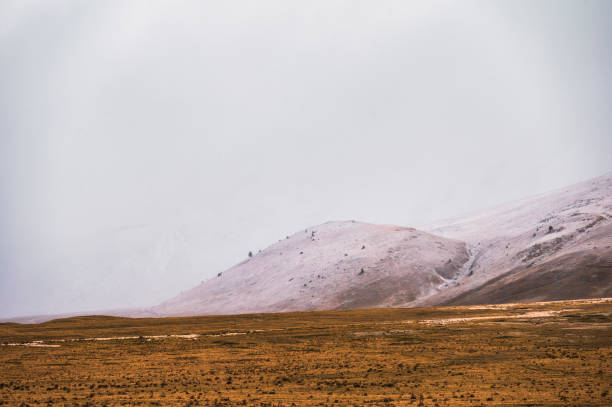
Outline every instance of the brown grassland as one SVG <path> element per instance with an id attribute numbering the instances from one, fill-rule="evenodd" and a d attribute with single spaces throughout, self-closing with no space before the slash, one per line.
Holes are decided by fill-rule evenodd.
<path id="1" fill-rule="evenodd" d="M 494 405 L 512 406 L 545 405 L 611 406 L 612 300 L 590 301 L 586 300 L 484 307 L 480 306 L 389 309 L 148 319 L 135 319 L 99 316 L 67 318 L 34 325 L 0 323 L 0 405 L 87 406 L 226 406 L 243 405 L 266 406 L 393 406 Z M 193 335 L 189 337 L 173 337 L 164 335 Z M 114 338 L 99 341 L 91 338 Z"/>

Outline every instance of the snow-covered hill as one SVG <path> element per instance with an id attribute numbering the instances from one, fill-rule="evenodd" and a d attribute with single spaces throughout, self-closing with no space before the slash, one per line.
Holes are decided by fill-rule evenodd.
<path id="1" fill-rule="evenodd" d="M 330 222 L 301 231 L 285 238 L 252 257 L 194 288 L 154 308 L 154 312 L 161 315 L 220 314 L 240 313 L 398 306 L 430 295 L 440 287 L 452 283 L 464 273 L 468 255 L 464 243 L 436 236 L 411 228 L 347 221 L 343 222 Z"/>
<path id="2" fill-rule="evenodd" d="M 438 222 L 421 230 L 391 225 L 376 225 L 353 221 L 330 222 L 303 230 L 285 238 L 231 268 L 187 291 L 154 307 L 100 312 L 107 315 L 152 316 L 219 314 L 382 307 L 408 307 L 447 304 L 472 304 L 569 299 L 612 296 L 612 173 L 552 192 L 510 203 L 475 215 Z M 184 266 L 198 267 L 198 258 L 187 256 L 189 251 L 170 250 L 172 261 L 163 261 L 164 267 L 173 267 L 178 274 Z M 52 315 L 14 320 L 36 322 L 51 319 Z M 122 261 L 127 268 L 133 263 Z"/>
<path id="3" fill-rule="evenodd" d="M 158 315 L 183 315 L 402 306 L 416 306 L 452 303 L 485 303 L 566 299 L 612 295 L 612 173 L 559 190 L 504 205 L 477 215 L 440 222 L 423 231 L 395 226 L 380 226 L 355 222 L 332 222 L 302 231 L 273 245 L 216 277 L 152 309 Z"/>
<path id="4" fill-rule="evenodd" d="M 566 299 L 612 295 L 612 172 L 603 176 L 548 193 L 507 204 L 473 216 L 440 222 L 427 230 L 432 233 L 466 242 L 472 256 L 472 263 L 466 277 L 447 289 L 426 299 L 419 300 L 409 305 L 420 305 L 446 303 L 472 303 Z"/>

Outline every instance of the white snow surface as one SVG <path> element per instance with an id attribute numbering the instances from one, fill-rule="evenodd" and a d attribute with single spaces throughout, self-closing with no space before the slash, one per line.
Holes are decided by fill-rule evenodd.
<path id="1" fill-rule="evenodd" d="M 422 298 L 410 304 L 414 306 L 438 304 L 468 290 L 476 288 L 488 281 L 515 268 L 529 264 L 538 264 L 569 253 L 588 251 L 598 247 L 609 249 L 612 244 L 612 172 L 602 176 L 564 188 L 506 204 L 477 214 L 437 222 L 424 228 L 430 233 L 463 241 L 469 246 L 472 257 L 470 269 L 465 278 L 453 286 L 428 298 Z"/>
<path id="2" fill-rule="evenodd" d="M 180 295 L 153 308 L 153 312 L 162 315 L 225 314 L 261 312 L 334 309 L 400 305 L 428 295 L 446 281 L 456 278 L 468 255 L 462 242 L 436 236 L 415 229 L 388 225 L 376 225 L 352 221 L 330 222 L 303 230 L 283 239 L 223 273 Z"/>

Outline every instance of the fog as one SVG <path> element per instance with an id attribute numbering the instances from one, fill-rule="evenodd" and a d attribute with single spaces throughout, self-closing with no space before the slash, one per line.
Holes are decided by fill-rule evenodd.
<path id="1" fill-rule="evenodd" d="M 467 213 L 597 176 L 612 169 L 612 3 L 605 1 L 308 1 L 215 1 L 109 1 L 105 2 L 4 0 L 0 5 L 0 317 L 153 305 L 212 276 L 287 235 L 324 221 L 349 219 L 412 226 Z"/>

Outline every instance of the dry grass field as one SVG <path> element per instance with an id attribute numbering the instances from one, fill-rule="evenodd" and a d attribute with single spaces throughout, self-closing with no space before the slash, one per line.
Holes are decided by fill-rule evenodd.
<path id="1" fill-rule="evenodd" d="M 12 406 L 207 406 L 390 406 L 497 405 L 508 406 L 549 405 L 612 406 L 612 300 L 592 300 L 500 306 L 445 307 L 410 309 L 387 309 L 151 319 L 133 319 L 97 316 L 62 319 L 36 325 L 0 324 L 0 404 Z"/>

